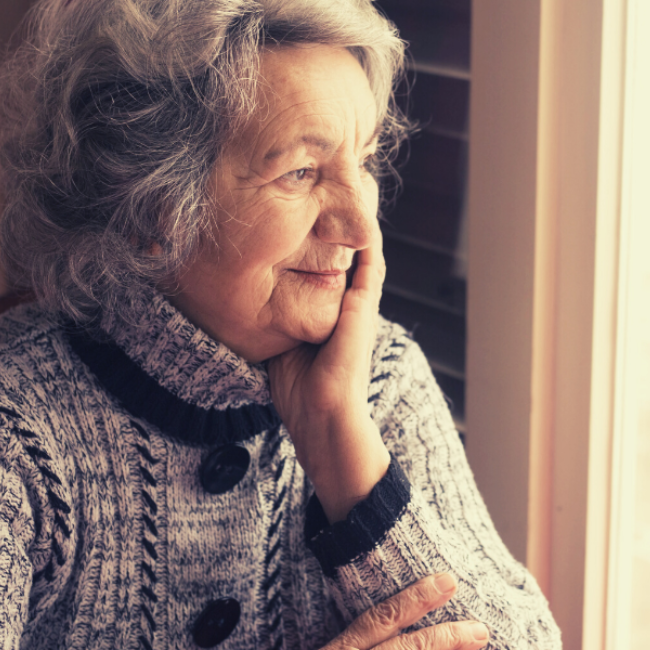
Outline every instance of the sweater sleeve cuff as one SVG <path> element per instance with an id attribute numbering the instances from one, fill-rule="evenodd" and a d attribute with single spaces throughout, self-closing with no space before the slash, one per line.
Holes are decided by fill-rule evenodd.
<path id="1" fill-rule="evenodd" d="M 373 489 L 368 497 L 355 506 L 344 521 L 329 524 L 320 502 L 315 494 L 310 499 L 307 506 L 305 529 L 307 545 L 319 561 L 326 577 L 333 577 L 337 569 L 368 553 L 382 542 L 389 531 L 401 517 L 411 498 L 411 484 L 393 455 L 386 474 Z"/>

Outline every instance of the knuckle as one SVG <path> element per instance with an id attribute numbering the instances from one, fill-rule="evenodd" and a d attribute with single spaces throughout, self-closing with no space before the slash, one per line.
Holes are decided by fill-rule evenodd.
<path id="1" fill-rule="evenodd" d="M 463 640 L 463 636 L 459 627 L 454 624 L 441 624 L 431 628 L 437 645 L 434 646 L 451 650 L 462 647 Z"/>
<path id="2" fill-rule="evenodd" d="M 430 576 L 414 583 L 409 586 L 405 593 L 407 593 L 411 602 L 416 603 L 421 607 L 425 607 L 429 611 L 440 604 L 440 594 L 437 589 L 434 576 Z"/>
<path id="3" fill-rule="evenodd" d="M 372 611 L 372 619 L 375 624 L 382 627 L 389 627 L 395 625 L 399 620 L 401 612 L 401 607 L 395 598 L 390 598 L 375 606 Z"/>
<path id="4" fill-rule="evenodd" d="M 435 589 L 435 584 L 428 580 L 422 580 L 411 585 L 410 589 L 412 592 L 412 596 L 416 601 L 429 603 L 435 600 L 439 593 Z"/>
<path id="5" fill-rule="evenodd" d="M 431 650 L 432 647 L 427 636 L 418 631 L 413 633 L 407 634 L 398 637 L 398 650 Z"/>

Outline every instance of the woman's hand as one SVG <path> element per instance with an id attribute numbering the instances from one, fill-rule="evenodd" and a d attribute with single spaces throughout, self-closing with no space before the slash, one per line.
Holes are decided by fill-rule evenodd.
<path id="1" fill-rule="evenodd" d="M 448 574 L 440 574 L 422 579 L 393 596 L 363 613 L 340 635 L 321 650 L 408 650 L 414 648 L 432 650 L 478 650 L 487 644 L 489 635 L 485 625 L 475 622 L 460 622 L 446 623 L 423 628 L 417 631 L 398 636 L 402 630 L 413 624 L 430 611 L 443 605 L 454 595 L 456 587 L 454 579 Z"/>
<path id="2" fill-rule="evenodd" d="M 339 319 L 331 338 L 323 346 L 304 345 L 272 359 L 269 364 L 269 373 L 274 403 L 293 440 L 298 460 L 314 485 L 319 499 L 330 522 L 343 519 L 355 504 L 366 497 L 387 471 L 390 459 L 377 428 L 371 419 L 367 400 L 372 353 L 378 322 L 378 312 L 385 269 L 381 246 L 381 236 L 377 228 L 377 235 L 371 247 L 357 252 L 357 266 L 350 286 L 344 295 Z"/>

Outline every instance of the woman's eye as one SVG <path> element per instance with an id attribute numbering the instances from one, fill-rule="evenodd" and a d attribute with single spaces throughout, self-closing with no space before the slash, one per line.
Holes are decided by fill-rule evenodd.
<path id="1" fill-rule="evenodd" d="M 377 162 L 377 157 L 376 152 L 365 157 L 361 162 L 360 167 L 371 173 L 372 173 L 376 170 Z"/>
<path id="2" fill-rule="evenodd" d="M 311 168 L 300 168 L 302 169 L 293 170 L 289 172 L 284 174 L 281 178 L 295 184 L 300 184 L 307 180 L 310 180 L 314 174 L 314 170 Z"/>

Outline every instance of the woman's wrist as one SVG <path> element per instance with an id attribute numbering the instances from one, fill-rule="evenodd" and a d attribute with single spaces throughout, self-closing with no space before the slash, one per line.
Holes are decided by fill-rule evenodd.
<path id="1" fill-rule="evenodd" d="M 385 476 L 390 464 L 390 455 L 382 440 L 376 425 L 370 420 L 361 431 L 358 424 L 353 430 L 343 431 L 339 430 L 337 437 L 340 443 L 335 450 L 323 451 L 323 456 L 316 465 L 306 470 L 315 488 L 316 494 L 330 523 L 344 520 L 355 505 L 366 498 L 378 482 Z"/>

